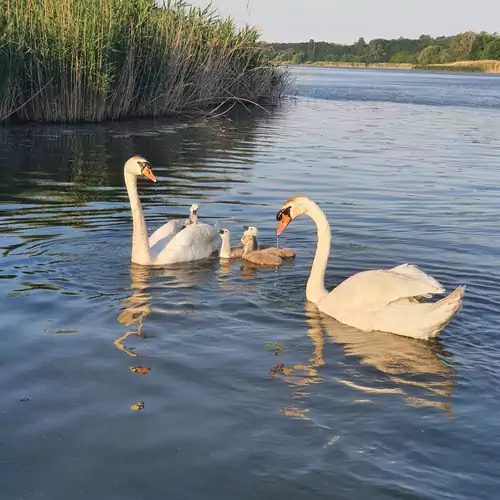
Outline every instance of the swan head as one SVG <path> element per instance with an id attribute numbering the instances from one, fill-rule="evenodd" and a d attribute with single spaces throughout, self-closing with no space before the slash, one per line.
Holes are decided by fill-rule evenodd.
<path id="1" fill-rule="evenodd" d="M 245 235 L 249 235 L 253 237 L 258 237 L 259 232 L 257 227 L 253 226 L 243 226 L 244 232 L 243 234 Z"/>
<path id="2" fill-rule="evenodd" d="M 284 203 L 279 211 L 276 216 L 277 221 L 280 223 L 277 230 L 277 237 L 284 231 L 291 221 L 307 212 L 311 202 L 308 197 L 302 196 L 291 198 Z"/>
<path id="3" fill-rule="evenodd" d="M 126 173 L 139 177 L 143 176 L 155 183 L 158 182 L 155 176 L 152 171 L 152 167 L 150 163 L 144 158 L 140 156 L 135 156 L 126 161 L 124 169 Z"/>
<path id="4" fill-rule="evenodd" d="M 199 205 L 197 204 L 192 204 L 190 208 L 190 213 L 196 215 L 199 208 Z"/>

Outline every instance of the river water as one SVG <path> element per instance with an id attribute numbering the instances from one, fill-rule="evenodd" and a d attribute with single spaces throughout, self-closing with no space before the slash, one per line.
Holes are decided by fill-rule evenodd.
<path id="1" fill-rule="evenodd" d="M 0 127 L 0 369 L 0 474 L 2 499 L 258 499 L 494 499 L 499 489 L 500 261 L 500 77 L 485 75 L 312 68 L 295 70 L 299 96 L 276 110 L 209 120 L 129 120 L 107 125 L 58 126 L 22 125 Z M 131 217 L 123 179 L 123 162 L 137 152 L 151 161 L 160 184 L 138 183 L 150 231 L 172 217 L 186 217 L 191 203 L 199 202 L 202 220 L 230 229 L 235 243 L 245 223 L 259 226 L 263 243 L 275 243 L 276 211 L 291 195 L 306 194 L 322 206 L 332 226 L 333 244 L 326 280 L 329 289 L 354 272 L 412 262 L 438 279 L 449 290 L 466 283 L 464 307 L 436 342 L 421 342 L 382 333 L 363 334 L 322 316 L 305 302 L 305 285 L 317 239 L 310 219 L 295 220 L 280 239 L 280 244 L 297 249 L 296 261 L 278 269 L 257 270 L 236 262 L 223 266 L 217 259 L 166 269 L 147 270 L 130 265 Z M 144 375 L 129 371 L 134 365 L 152 369 Z M 135 402 L 145 402 L 141 412 L 130 409 Z"/>

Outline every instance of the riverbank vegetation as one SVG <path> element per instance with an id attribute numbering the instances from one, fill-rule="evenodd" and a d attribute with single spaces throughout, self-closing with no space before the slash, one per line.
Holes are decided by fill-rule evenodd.
<path id="1" fill-rule="evenodd" d="M 259 31 L 249 27 L 238 31 L 231 19 L 222 19 L 209 10 L 191 7 L 181 2 L 170 2 L 159 8 L 154 0 L 0 0 L 0 120 L 11 118 L 47 122 L 101 121 L 131 116 L 159 116 L 174 113 L 187 113 L 211 109 L 237 102 L 267 104 L 277 102 L 287 90 L 289 78 L 285 71 L 269 64 L 269 50 L 259 39 Z"/>
<path id="2" fill-rule="evenodd" d="M 356 68 L 389 69 L 420 70 L 455 72 L 474 72 L 491 73 L 500 74 L 500 61 L 490 60 L 480 60 L 478 61 L 458 61 L 453 63 L 441 64 L 430 64 L 426 65 L 420 64 L 396 63 L 366 63 L 321 61 L 308 63 L 303 63 L 303 65 L 310 66 L 333 67 Z M 287 66 L 296 64 L 292 61 L 282 61 L 278 64 Z"/>
<path id="3" fill-rule="evenodd" d="M 364 64 L 380 64 L 384 63 L 398 65 L 402 64 L 426 66 L 433 65 L 447 65 L 451 63 L 463 61 L 500 61 L 500 34 L 477 33 L 469 31 L 449 37 L 444 36 L 435 38 L 423 34 L 417 39 L 400 38 L 391 40 L 375 39 L 367 43 L 362 37 L 352 45 L 345 45 L 332 43 L 311 41 L 300 43 L 276 43 L 270 44 L 276 62 L 287 61 L 297 64 L 320 62 Z M 469 67 L 477 67 L 474 63 Z"/>

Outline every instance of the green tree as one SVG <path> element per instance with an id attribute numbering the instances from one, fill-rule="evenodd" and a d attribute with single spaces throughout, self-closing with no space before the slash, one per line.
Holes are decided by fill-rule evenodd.
<path id="1" fill-rule="evenodd" d="M 471 48 L 470 55 L 471 60 L 479 60 L 483 58 L 483 54 L 485 47 L 487 43 L 488 35 L 484 32 L 480 32 L 476 37 L 472 44 Z"/>
<path id="2" fill-rule="evenodd" d="M 378 63 L 384 61 L 386 55 L 383 46 L 378 40 L 373 40 L 366 46 L 364 54 L 364 59 L 366 63 Z"/>
<path id="3" fill-rule="evenodd" d="M 476 39 L 478 35 L 471 31 L 461 33 L 454 36 L 452 38 L 449 51 L 450 50 L 453 55 L 454 60 L 466 60 L 470 59 L 471 55 L 472 48 Z"/>
<path id="4" fill-rule="evenodd" d="M 292 62 L 295 64 L 302 64 L 305 62 L 306 58 L 306 54 L 303 52 L 298 52 L 294 54 L 292 58 Z"/>
<path id="5" fill-rule="evenodd" d="M 495 36 L 490 39 L 486 44 L 483 53 L 483 59 L 500 60 L 500 36 Z"/>
<path id="6" fill-rule="evenodd" d="M 354 55 L 361 57 L 363 57 L 366 45 L 365 41 L 363 37 L 360 37 L 356 43 L 354 45 Z"/>
<path id="7" fill-rule="evenodd" d="M 310 39 L 309 41 L 308 48 L 307 56 L 307 60 L 312 61 L 316 61 L 316 45 L 314 39 Z"/>
<path id="8" fill-rule="evenodd" d="M 413 54 L 407 51 L 401 51 L 396 53 L 390 58 L 389 62 L 392 63 L 397 64 L 408 63 L 413 64 L 417 62 L 417 58 L 416 54 Z"/>
<path id="9" fill-rule="evenodd" d="M 454 51 L 450 49 L 445 49 L 441 51 L 439 55 L 439 62 L 442 63 L 447 63 L 454 62 L 457 60 L 456 55 Z"/>
<path id="10" fill-rule="evenodd" d="M 430 45 L 425 48 L 419 53 L 418 58 L 418 63 L 424 65 L 432 64 L 436 64 L 440 62 L 439 55 L 440 57 L 441 47 L 434 45 Z"/>

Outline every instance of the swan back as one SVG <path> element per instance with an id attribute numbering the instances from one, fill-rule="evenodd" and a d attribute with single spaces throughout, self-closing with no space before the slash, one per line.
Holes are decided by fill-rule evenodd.
<path id="1" fill-rule="evenodd" d="M 217 229 L 213 226 L 202 223 L 196 223 L 198 224 L 186 226 L 170 240 L 166 247 L 162 249 L 155 259 L 153 264 L 160 265 L 192 261 L 204 259 L 210 257 L 213 253 L 217 251 L 219 244 L 219 235 Z"/>

